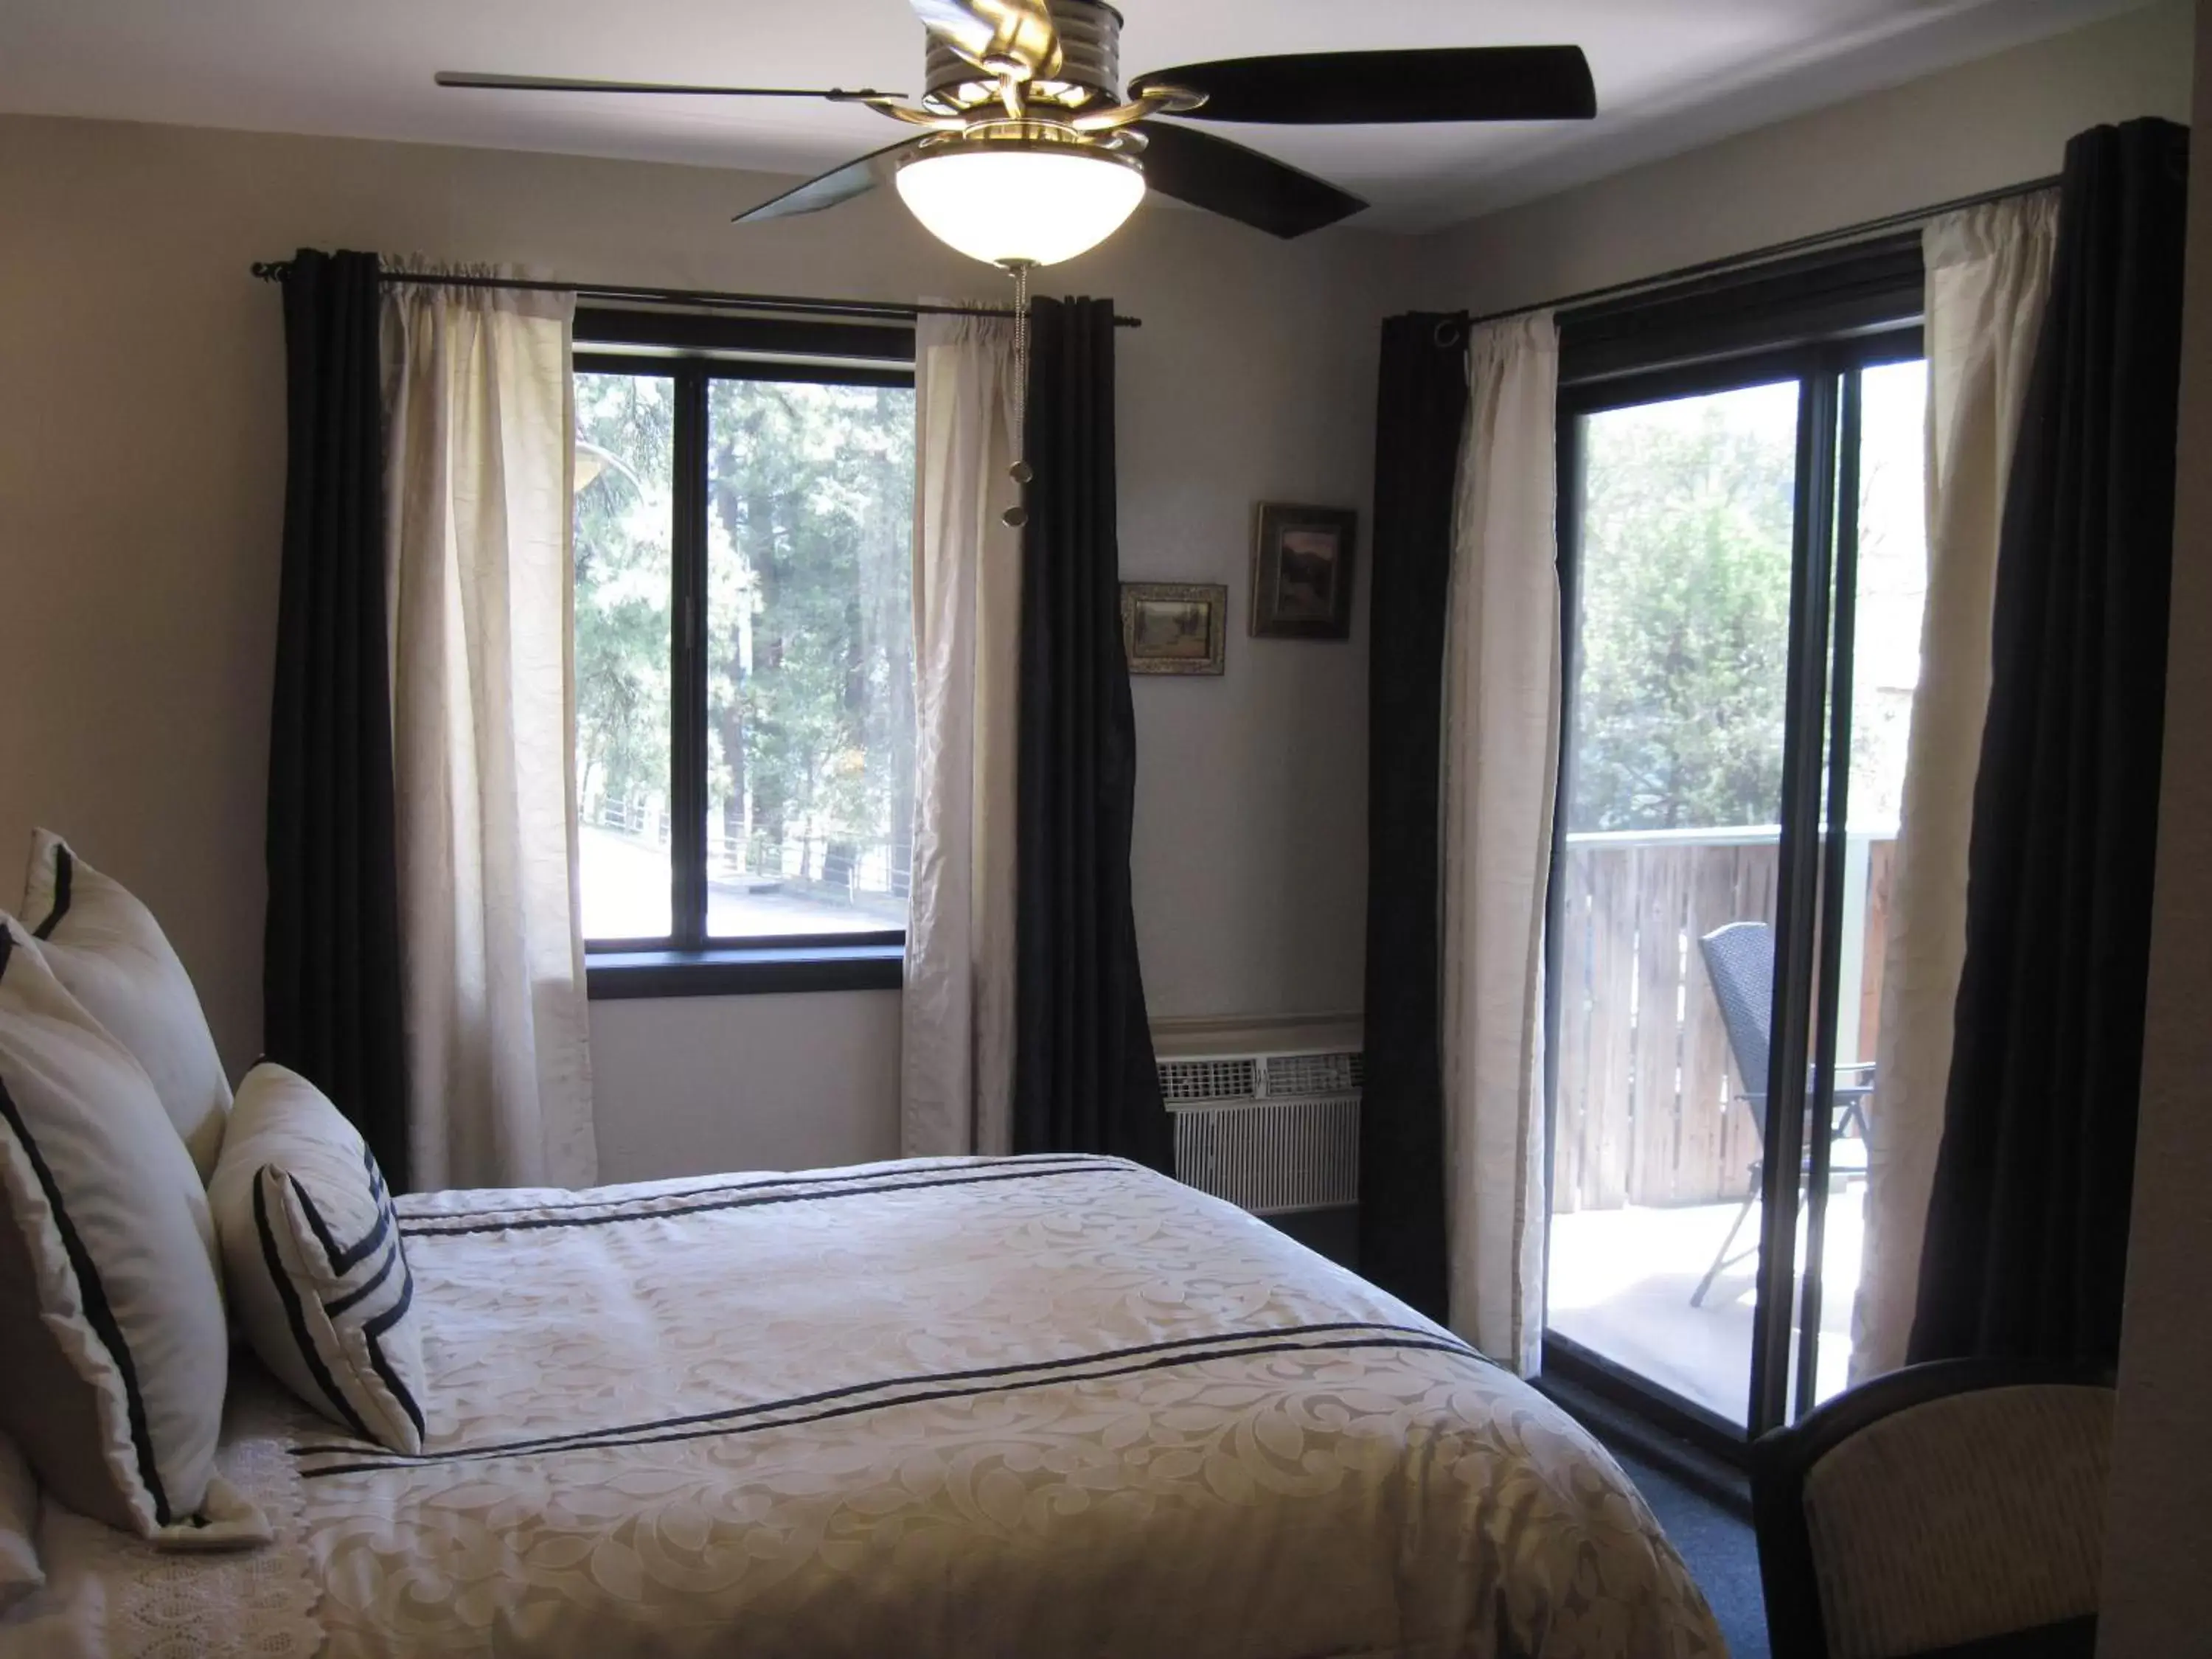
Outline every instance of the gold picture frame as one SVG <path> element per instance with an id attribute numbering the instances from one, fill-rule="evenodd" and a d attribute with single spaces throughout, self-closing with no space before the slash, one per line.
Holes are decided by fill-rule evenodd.
<path id="1" fill-rule="evenodd" d="M 1322 640 L 1349 639 L 1357 544 L 1358 516 L 1355 510 L 1263 501 L 1255 508 L 1249 631 L 1253 637 Z"/>
<path id="2" fill-rule="evenodd" d="M 1120 587 L 1123 643 L 1129 672 L 1133 675 L 1221 676 L 1225 672 L 1225 618 L 1229 592 L 1225 585 L 1124 581 Z"/>

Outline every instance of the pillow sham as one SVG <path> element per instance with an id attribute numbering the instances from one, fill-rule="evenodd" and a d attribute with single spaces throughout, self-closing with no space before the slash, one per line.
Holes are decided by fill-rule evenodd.
<path id="1" fill-rule="evenodd" d="M 0 1346 L 9 1372 L 0 1393 L 0 1431 L 11 1435 L 53 1498 L 103 1522 L 149 1537 L 199 1511 L 211 1476 L 227 1381 L 228 1340 L 206 1196 L 196 1170 L 142 1066 L 64 988 L 20 921 L 0 913 Z"/>
<path id="2" fill-rule="evenodd" d="M 28 1594 L 44 1587 L 45 1577 L 34 1545 L 39 1497 L 34 1478 L 12 1440 L 0 1434 L 0 1613 Z"/>
<path id="3" fill-rule="evenodd" d="M 394 1208 L 380 1171 L 358 1132 L 311 1082 L 282 1066 L 264 1060 L 241 1081 L 210 1194 L 234 1310 L 254 1352 L 301 1400 L 363 1438 L 408 1455 L 422 1449 L 424 1385 L 420 1326 L 413 1304 L 413 1284 Z"/>
<path id="4" fill-rule="evenodd" d="M 188 1147 L 204 1184 L 214 1168 L 233 1095 L 191 980 L 150 911 L 121 884 L 88 866 L 54 833 L 40 829 L 33 836 L 23 909 L 54 975 L 78 1003 L 133 1055 L 148 1074 L 171 1121 Z"/>

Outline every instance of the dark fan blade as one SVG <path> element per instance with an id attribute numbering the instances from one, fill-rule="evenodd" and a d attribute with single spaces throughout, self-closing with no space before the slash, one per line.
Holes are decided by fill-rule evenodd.
<path id="1" fill-rule="evenodd" d="M 1304 54 L 1218 61 L 1147 73 L 1131 83 L 1132 96 L 1149 85 L 1180 87 L 1206 94 L 1206 105 L 1188 113 L 1190 118 L 1284 125 L 1352 125 L 1590 118 L 1596 112 L 1595 88 L 1584 54 L 1577 46 L 1510 46 Z"/>
<path id="2" fill-rule="evenodd" d="M 1161 193 L 1289 240 L 1316 230 L 1362 210 L 1368 204 L 1330 184 L 1239 144 L 1197 130 L 1155 120 L 1138 124 L 1148 142 L 1141 159 L 1147 185 Z"/>
<path id="3" fill-rule="evenodd" d="M 865 88 L 857 90 L 738 87 L 637 82 L 556 77 L 544 77 L 465 71 L 438 71 L 434 77 L 436 85 L 445 88 L 486 89 L 755 97 L 819 98 L 839 101 L 852 101 L 889 95 Z"/>
<path id="4" fill-rule="evenodd" d="M 817 177 L 733 217 L 732 223 L 757 222 L 809 214 L 831 208 L 862 195 L 889 181 L 896 170 L 896 157 L 921 142 L 916 138 L 890 146 Z"/>

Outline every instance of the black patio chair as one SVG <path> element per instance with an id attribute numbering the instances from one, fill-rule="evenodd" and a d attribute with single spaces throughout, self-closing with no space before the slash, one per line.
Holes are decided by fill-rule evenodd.
<path id="1" fill-rule="evenodd" d="M 1722 1015 L 1746 1102 L 1763 1147 L 1770 1055 L 1774 953 L 1772 928 L 1765 922 L 1736 922 L 1717 929 L 1699 939 L 1699 947 Z M 1870 1064 L 1837 1068 L 1853 1080 L 1838 1083 L 1832 1143 L 1861 1147 L 1858 1163 L 1842 1165 L 1846 1173 L 1863 1173 L 1864 1100 L 1874 1091 Z M 1689 1300 L 1698 1307 L 1720 1273 L 1755 1253 L 1756 1245 L 1731 1258 L 1729 1251 L 1761 1191 L 1764 1156 L 1750 1164 L 1746 1194 L 1717 1255 Z M 1808 1176 L 1812 1164 L 1809 1146 L 1802 1167 Z M 1856 1128 L 1859 1139 L 1848 1138 Z"/>

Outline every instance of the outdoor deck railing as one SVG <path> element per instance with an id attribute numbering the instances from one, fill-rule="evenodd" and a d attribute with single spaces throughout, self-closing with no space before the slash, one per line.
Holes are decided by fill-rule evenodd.
<path id="1" fill-rule="evenodd" d="M 748 838 L 709 832 L 706 848 L 709 878 L 769 878 L 811 891 L 838 894 L 856 902 L 866 897 L 904 901 L 911 888 L 912 848 L 908 841 L 862 840 L 817 828 L 811 833 L 795 830 L 774 842 L 762 833 Z M 668 815 L 660 805 L 603 799 L 584 811 L 582 822 L 655 847 L 666 847 L 671 837 Z"/>
<path id="2" fill-rule="evenodd" d="M 1560 877 L 1559 1006 L 1552 1187 L 1554 1211 L 1712 1203 L 1741 1195 L 1760 1144 L 1730 1057 L 1725 1030 L 1697 940 L 1729 921 L 1773 920 L 1779 832 L 1770 825 L 1693 830 L 1569 835 Z M 1850 835 L 1838 983 L 1846 1018 L 1839 1032 L 1838 1062 L 1872 1058 L 1879 1010 L 1893 830 Z"/>

